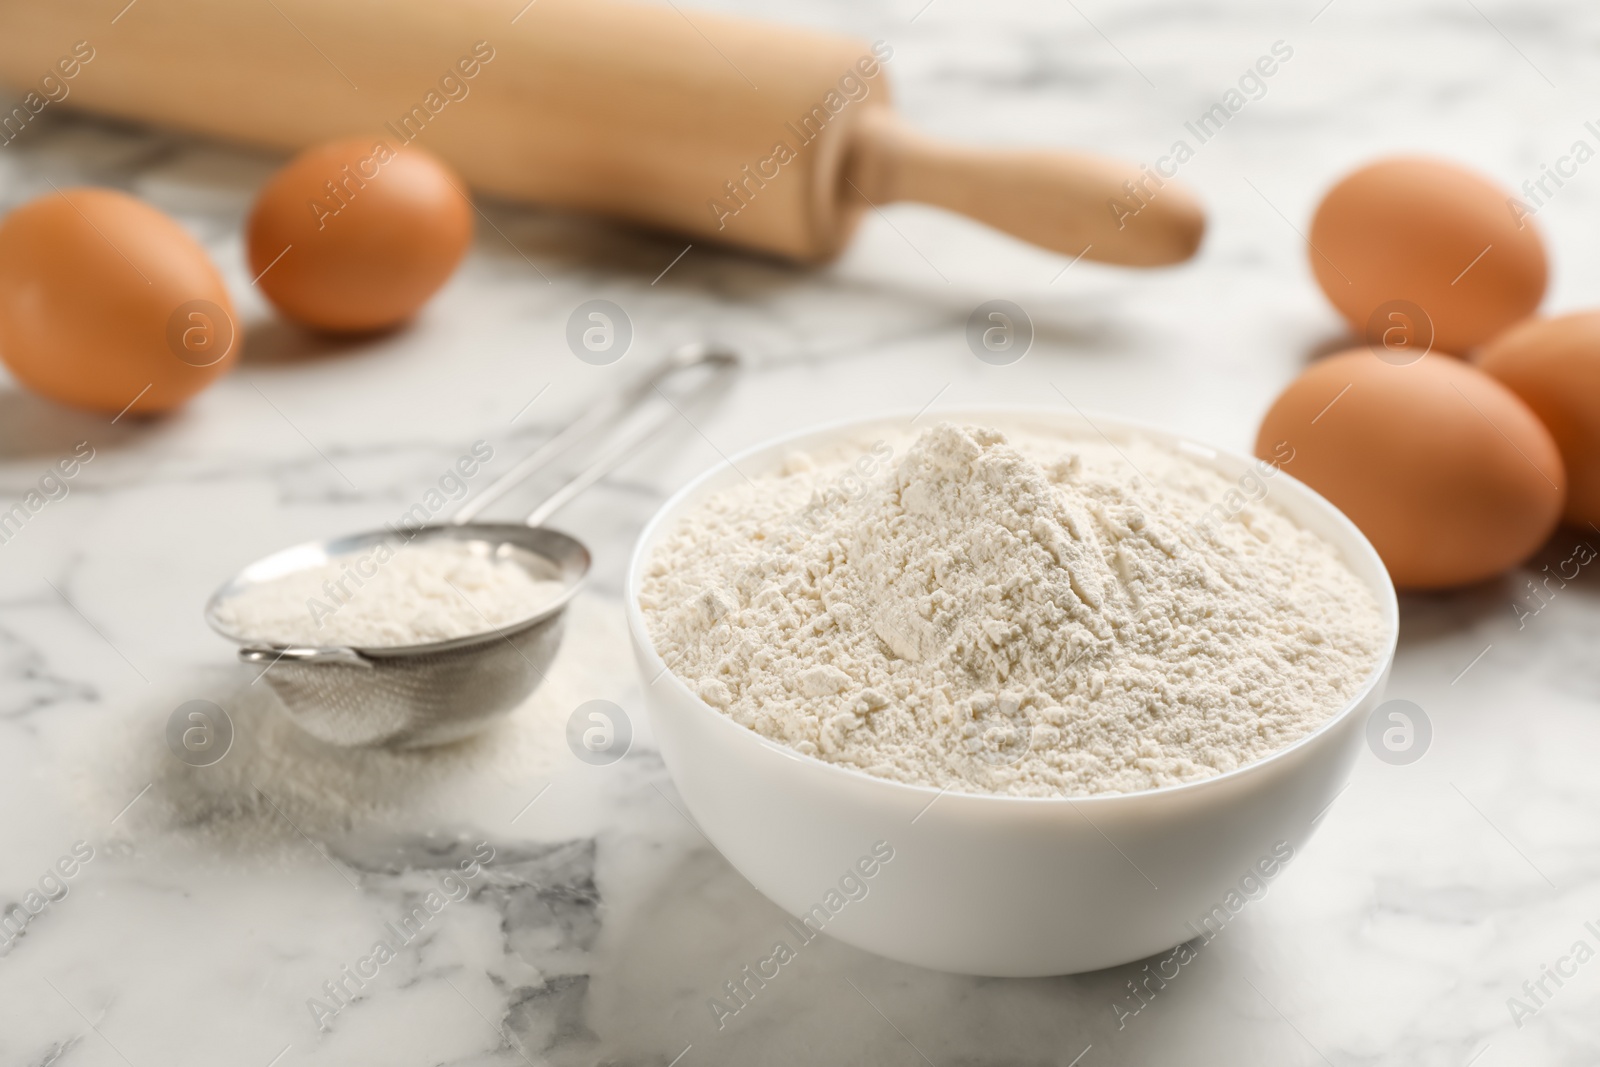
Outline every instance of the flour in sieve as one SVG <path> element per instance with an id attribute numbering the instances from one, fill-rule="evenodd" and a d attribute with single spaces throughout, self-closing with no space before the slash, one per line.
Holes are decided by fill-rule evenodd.
<path id="1" fill-rule="evenodd" d="M 403 646 L 451 639 L 489 631 L 527 617 L 563 592 L 562 582 L 535 578 L 514 560 L 494 558 L 470 542 L 422 541 L 398 546 L 381 544 L 364 554 L 337 558 L 248 587 L 218 604 L 215 615 L 228 632 L 261 643 L 369 648 Z"/>
<path id="2" fill-rule="evenodd" d="M 737 722 L 801 752 L 893 780 L 955 790 L 1037 796 L 1129 792 L 1203 779 L 1259 759 L 1317 729 L 1353 695 L 1375 665 L 1388 637 L 1379 605 L 1330 545 L 1263 500 L 1223 521 L 1207 521 L 1207 512 L 1236 486 L 1215 471 L 1153 442 L 1109 443 L 942 424 L 923 433 L 885 473 L 851 496 L 835 488 L 866 452 L 858 447 L 828 458 L 794 455 L 783 471 L 724 489 L 690 510 L 652 552 L 640 600 L 657 650 L 688 686 Z"/>

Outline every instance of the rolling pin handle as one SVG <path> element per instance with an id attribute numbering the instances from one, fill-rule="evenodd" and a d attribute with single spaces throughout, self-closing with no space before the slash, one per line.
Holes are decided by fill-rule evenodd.
<path id="1" fill-rule="evenodd" d="M 914 201 L 946 208 L 985 223 L 1021 239 L 1064 254 L 1121 265 L 1147 267 L 1177 263 L 1189 258 L 1197 251 L 1206 223 L 1199 202 L 1180 184 L 1129 164 L 1088 155 L 1048 151 L 986 150 L 948 144 L 927 137 L 907 127 L 889 108 L 877 107 L 862 114 L 852 133 L 841 196 L 862 196 L 875 205 L 896 201 Z"/>

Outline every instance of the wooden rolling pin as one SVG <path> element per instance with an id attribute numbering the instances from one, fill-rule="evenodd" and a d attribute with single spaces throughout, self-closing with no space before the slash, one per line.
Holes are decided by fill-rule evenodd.
<path id="1" fill-rule="evenodd" d="M 825 261 L 840 252 L 863 212 L 898 199 L 946 207 L 1063 254 L 1140 267 L 1172 263 L 1193 255 L 1205 225 L 1199 205 L 1184 189 L 1126 164 L 1078 154 L 960 148 L 918 136 L 893 117 L 884 69 L 893 47 L 680 9 L 593 0 L 134 0 L 0 0 L 0 79 L 15 90 L 40 92 L 46 75 L 68 89 L 47 106 L 77 107 L 285 150 L 360 132 L 421 145 L 449 161 L 475 187 L 491 194 L 592 212 L 805 261 Z M 83 41 L 94 55 L 63 83 L 56 64 Z"/>

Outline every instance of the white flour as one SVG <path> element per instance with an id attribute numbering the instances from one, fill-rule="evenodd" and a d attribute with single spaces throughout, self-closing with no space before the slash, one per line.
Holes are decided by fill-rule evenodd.
<path id="1" fill-rule="evenodd" d="M 691 688 L 739 723 L 805 753 L 894 780 L 956 790 L 1042 796 L 1137 791 L 1209 777 L 1257 760 L 1315 730 L 1349 698 L 1373 667 L 1387 635 L 1376 601 L 1329 545 L 1265 502 L 1244 506 L 1229 520 L 1207 523 L 1206 513 L 1236 486 L 1212 470 L 1152 443 L 1110 444 L 943 425 L 925 432 L 891 467 L 887 447 L 845 449 L 827 461 L 796 454 L 782 473 L 724 489 L 686 516 L 653 553 L 640 599 L 658 651 Z"/>
<path id="2" fill-rule="evenodd" d="M 342 557 L 248 588 L 218 605 L 217 618 L 231 632 L 261 643 L 387 647 L 433 642 L 485 632 L 523 618 L 559 595 L 565 586 L 558 581 L 536 579 L 515 561 L 490 557 L 469 542 L 425 541 L 399 547 L 384 545 L 359 556 Z"/>

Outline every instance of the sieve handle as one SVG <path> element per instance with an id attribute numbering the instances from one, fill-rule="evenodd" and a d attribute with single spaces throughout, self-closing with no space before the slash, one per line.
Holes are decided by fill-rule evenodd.
<path id="1" fill-rule="evenodd" d="M 652 372 L 589 409 L 484 489 L 450 518 L 449 522 L 457 526 L 472 521 L 483 509 L 509 492 L 568 449 L 589 432 L 634 410 L 664 383 L 679 373 L 704 365 L 721 369 L 736 367 L 741 359 L 733 349 L 709 342 L 693 342 L 674 348 Z M 567 502 L 620 464 L 630 451 L 664 424 L 670 407 L 642 428 L 607 448 L 600 458 L 549 497 L 525 519 L 527 525 L 537 526 Z"/>

